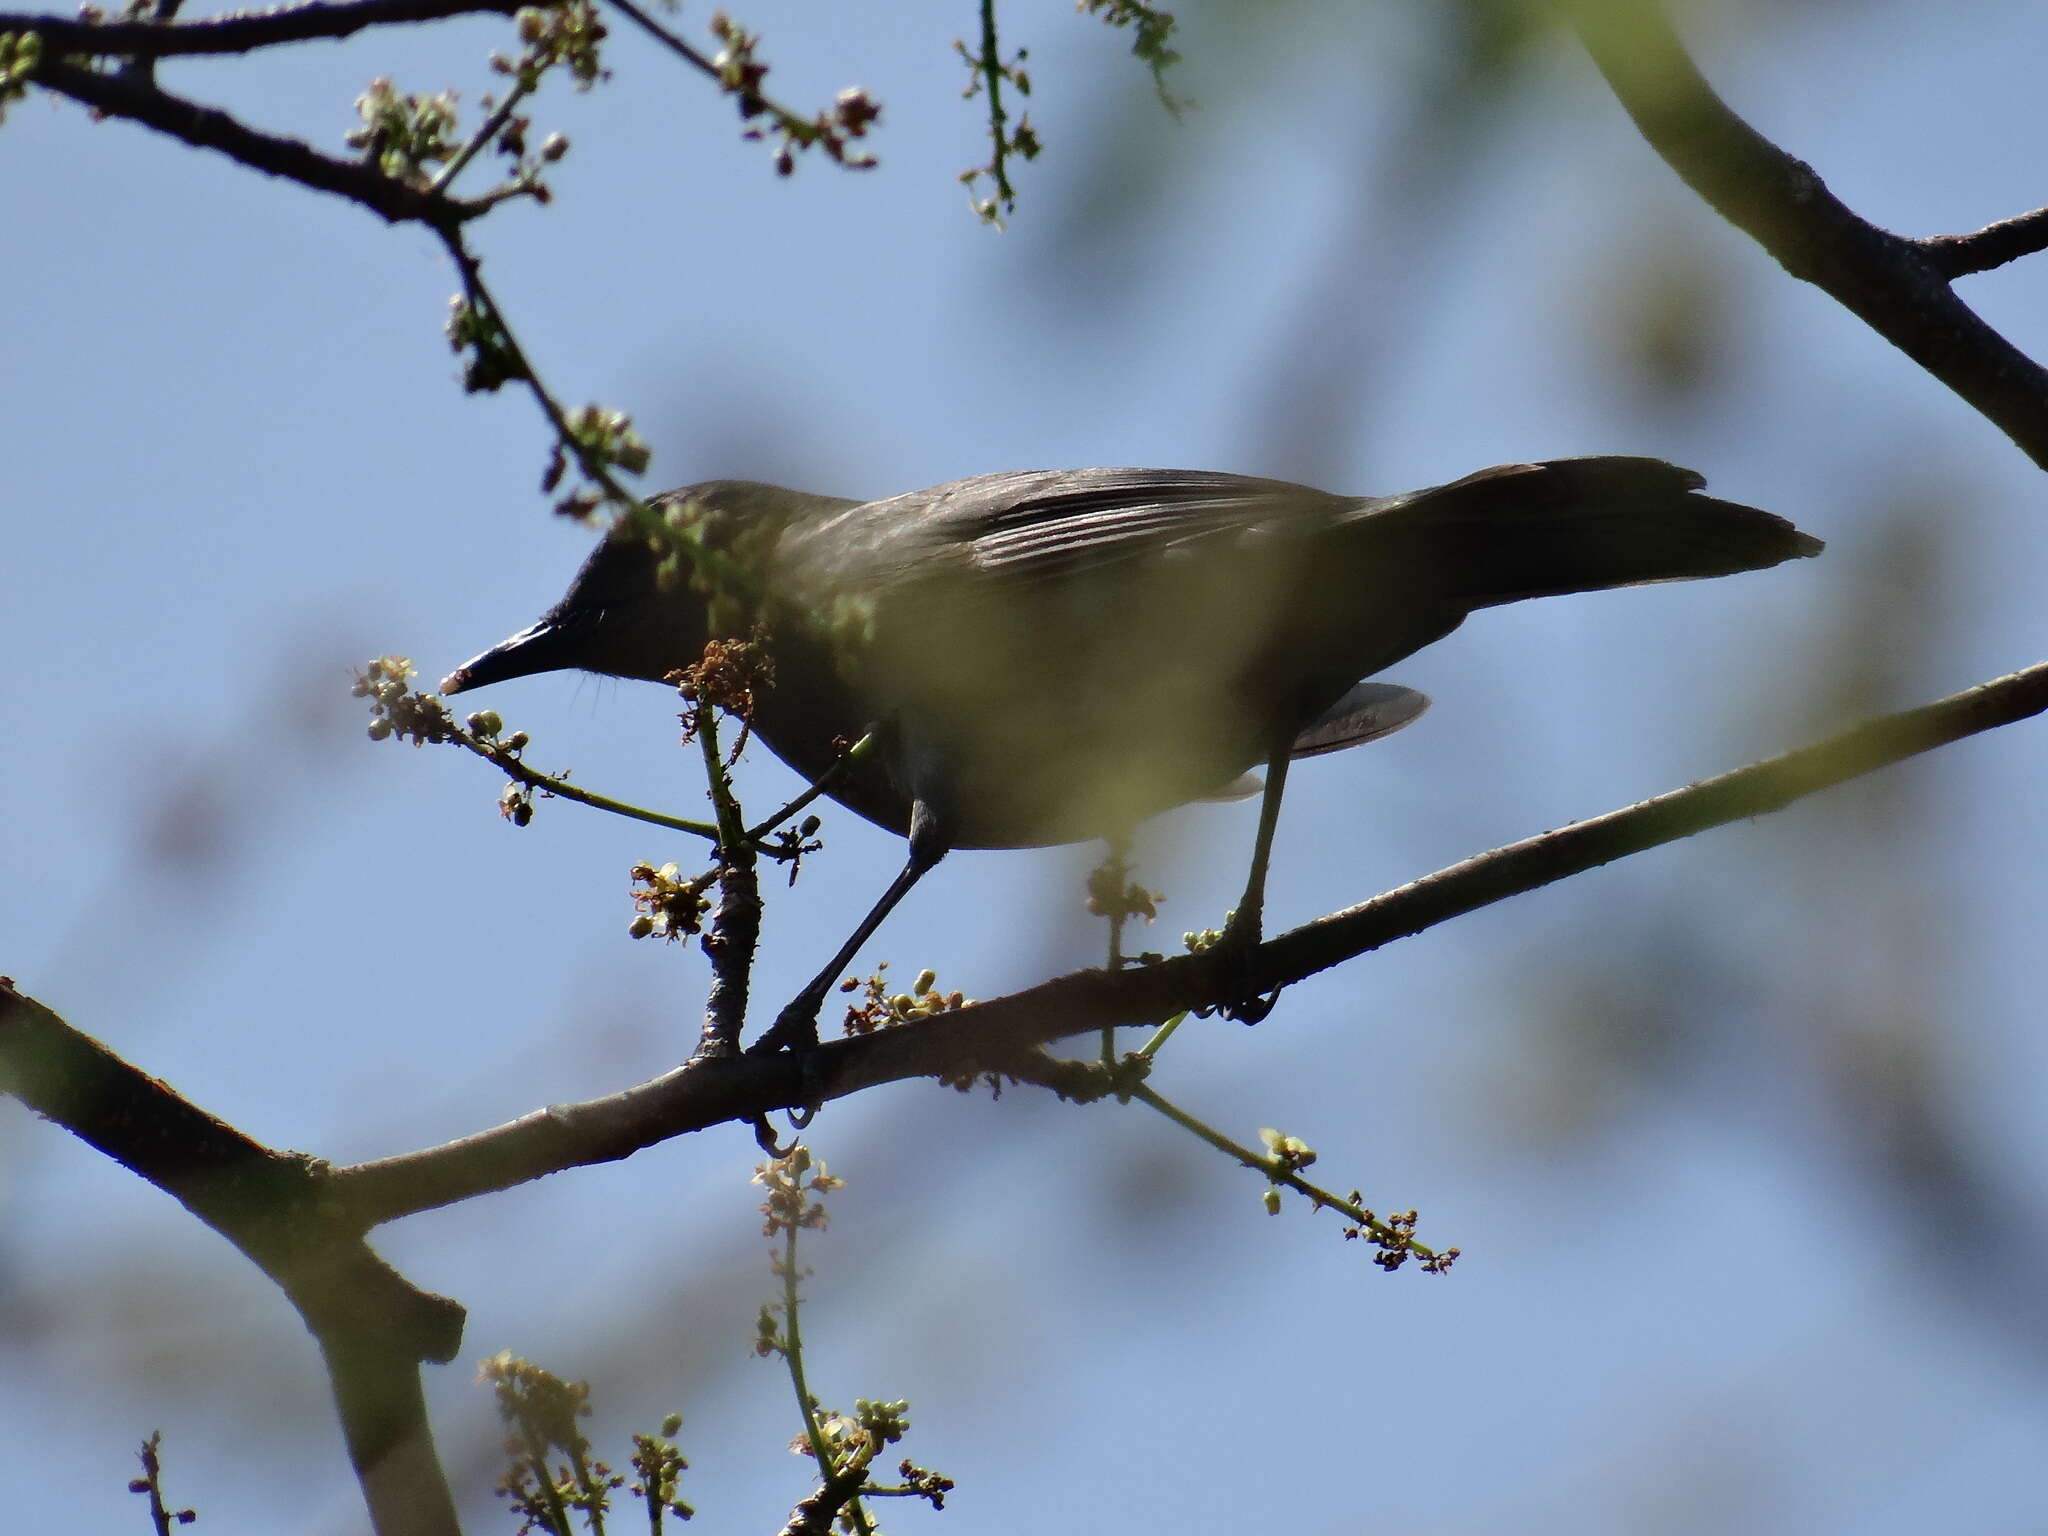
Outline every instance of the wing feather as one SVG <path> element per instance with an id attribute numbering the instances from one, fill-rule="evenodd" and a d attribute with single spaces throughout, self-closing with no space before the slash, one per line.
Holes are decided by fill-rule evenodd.
<path id="1" fill-rule="evenodd" d="M 1306 533 L 1336 520 L 1357 503 L 1292 483 L 1215 472 L 1106 468 L 1059 472 L 1016 472 L 984 476 L 958 483 L 928 509 L 949 542 L 965 543 L 974 566 L 989 573 L 1028 579 L 1179 550 L 1232 535 L 1257 536 L 1261 531 Z"/>

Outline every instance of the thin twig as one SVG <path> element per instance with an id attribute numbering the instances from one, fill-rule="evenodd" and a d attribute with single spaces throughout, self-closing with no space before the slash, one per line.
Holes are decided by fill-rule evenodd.
<path id="1" fill-rule="evenodd" d="M 1969 234 L 1927 237 L 1918 242 L 1939 271 L 1948 279 L 1988 271 L 2022 257 L 2048 250 L 2048 206 L 1994 223 Z"/>
<path id="2" fill-rule="evenodd" d="M 427 189 L 434 194 L 445 194 L 459 175 L 510 120 L 519 103 L 536 88 L 537 79 L 517 79 L 505 97 L 459 151 L 447 162 Z"/>
<path id="3" fill-rule="evenodd" d="M 803 791 L 746 832 L 747 840 L 757 845 L 771 832 L 824 795 L 849 766 L 869 755 L 873 749 L 875 734 L 872 730 L 865 734 L 833 762 Z"/>
<path id="4" fill-rule="evenodd" d="M 1144 1104 L 1209 1145 L 1275 1183 L 1293 1189 L 1316 1205 L 1336 1210 L 1373 1237 L 1385 1249 L 1399 1248 L 1432 1266 L 1439 1256 L 1436 1250 L 1412 1239 L 1360 1204 L 1308 1180 L 1279 1157 L 1259 1153 L 1220 1132 L 1168 1100 L 1143 1083 L 1134 1084 L 1129 1097 Z"/>
<path id="5" fill-rule="evenodd" d="M 460 228 L 451 226 L 436 229 L 458 270 L 468 303 L 490 319 L 503 351 L 513 364 L 513 377 L 525 386 L 550 425 L 561 450 L 573 456 L 581 473 L 601 488 L 607 499 L 626 516 L 645 514 L 645 503 L 620 483 L 606 462 L 586 450 L 569 422 L 565 409 L 543 382 L 510 327 L 509 321 L 483 278 L 480 260 L 469 251 Z"/>
<path id="6" fill-rule="evenodd" d="M 719 833 L 714 824 L 656 811 L 582 788 L 566 778 L 536 771 L 502 745 L 458 730 L 451 732 L 451 738 L 494 765 L 512 779 L 549 796 L 570 801 L 658 827 L 716 841 Z"/>
<path id="7" fill-rule="evenodd" d="M 1015 194 L 1007 174 L 1007 159 L 1011 145 L 1006 131 L 1007 113 L 1002 101 L 1002 81 L 1004 76 L 995 10 L 995 0 L 979 0 L 980 45 L 976 60 L 988 99 L 990 131 L 993 148 L 988 169 L 994 184 L 995 198 L 1006 212 L 1014 208 Z"/>
<path id="8" fill-rule="evenodd" d="M 606 3 L 640 27 L 657 41 L 713 80 L 723 85 L 724 76 L 713 58 L 662 24 L 630 0 L 606 0 Z"/>

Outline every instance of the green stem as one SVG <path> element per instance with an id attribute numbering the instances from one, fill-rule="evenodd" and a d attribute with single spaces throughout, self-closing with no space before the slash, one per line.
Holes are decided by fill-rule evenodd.
<path id="1" fill-rule="evenodd" d="M 797 1228 L 793 1222 L 786 1228 L 783 1261 L 785 1335 L 783 1352 L 804 1425 L 805 1433 L 823 1481 L 828 1482 L 842 1470 L 833 1459 L 818 1419 L 803 1367 L 797 1259 Z M 857 1497 L 849 1499 L 842 1512 L 863 1536 L 872 1536 L 872 1528 Z"/>
<path id="2" fill-rule="evenodd" d="M 1268 1178 L 1273 1183 L 1286 1185 L 1310 1199 L 1312 1203 L 1331 1207 L 1383 1241 L 1400 1244 L 1420 1260 L 1435 1260 L 1435 1251 L 1402 1235 L 1355 1202 L 1308 1182 L 1281 1160 L 1254 1151 L 1235 1142 L 1174 1105 L 1142 1083 L 1134 1088 L 1131 1095 L 1206 1142 Z"/>
<path id="3" fill-rule="evenodd" d="M 1152 1036 L 1136 1054 L 1147 1061 L 1154 1059 L 1160 1050 L 1189 1016 L 1189 1011 L 1182 1010 L 1163 1022 Z"/>
<path id="4" fill-rule="evenodd" d="M 594 1536 L 604 1536 L 603 1506 L 605 1493 L 592 1475 L 588 1459 L 582 1448 L 578 1447 L 570 1450 L 571 1462 L 579 1489 L 584 1497 L 585 1522 Z"/>
<path id="5" fill-rule="evenodd" d="M 527 1444 L 528 1459 L 539 1487 L 542 1491 L 548 1508 L 549 1518 L 556 1536 L 573 1536 L 566 1507 L 562 1502 L 546 1463 L 547 1444 L 534 1434 L 530 1426 L 522 1424 L 522 1432 Z"/>
<path id="6" fill-rule="evenodd" d="M 830 1476 L 836 1469 L 816 1416 L 814 1401 L 808 1389 L 803 1363 L 797 1275 L 797 1229 L 793 1223 L 786 1228 L 783 1260 L 785 1347 L 783 1352 L 799 1407 L 806 1436 L 822 1476 Z"/>
<path id="7" fill-rule="evenodd" d="M 719 746 L 716 708 L 700 702 L 695 708 L 696 733 L 704 759 L 716 820 L 715 834 L 722 854 L 730 861 L 748 848 L 749 839 Z"/>
<path id="8" fill-rule="evenodd" d="M 1001 90 L 1002 70 L 994 0 L 980 0 L 981 44 L 979 63 L 989 98 L 989 113 L 993 146 L 990 169 L 995 184 L 997 198 L 1006 211 L 1014 207 L 1015 195 L 1007 176 L 1006 164 L 1009 142 L 1005 131 L 1007 119 L 1002 103 Z"/>
<path id="9" fill-rule="evenodd" d="M 821 797 L 847 766 L 871 753 L 876 735 L 871 731 L 864 735 L 812 782 L 808 788 L 754 827 L 747 830 L 745 835 L 748 840 L 758 844 L 764 836 Z"/>
<path id="10" fill-rule="evenodd" d="M 696 821 L 650 810 L 578 787 L 565 779 L 544 774 L 529 767 L 502 746 L 471 735 L 457 728 L 451 733 L 454 740 L 496 766 L 517 781 L 553 796 L 668 829 L 706 838 L 715 843 L 719 838 L 719 828 L 711 823 Z"/>

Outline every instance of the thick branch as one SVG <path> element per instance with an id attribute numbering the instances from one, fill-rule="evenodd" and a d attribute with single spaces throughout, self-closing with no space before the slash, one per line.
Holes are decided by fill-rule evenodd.
<path id="1" fill-rule="evenodd" d="M 1832 738 L 1599 817 L 1497 849 L 1267 941 L 1238 967 L 1217 956 L 1191 956 L 1129 971 L 1084 971 L 954 1012 L 796 1054 L 697 1061 L 608 1098 L 550 1108 L 438 1148 L 334 1171 L 333 1189 L 365 1227 L 587 1163 L 617 1160 L 673 1136 L 846 1095 L 876 1084 L 924 1075 L 956 1079 L 1017 1066 L 1022 1075 L 1044 1080 L 1025 1054 L 1048 1042 L 1115 1026 L 1148 1023 L 1250 991 L 1269 992 L 1465 912 L 1708 828 L 1778 810 L 1799 798 L 1914 755 L 2048 710 L 2048 662 L 1928 705 L 1865 722 Z"/>
<path id="2" fill-rule="evenodd" d="M 461 1536 L 454 1500 L 438 1456 L 427 1414 L 418 1361 L 388 1336 L 371 1332 L 321 1335 L 319 1340 L 339 1411 L 350 1457 L 376 1536 Z"/>
<path id="3" fill-rule="evenodd" d="M 316 1331 L 331 1327 L 394 1331 L 421 1358 L 447 1361 L 459 1345 L 463 1310 L 453 1302 L 412 1287 L 361 1241 L 362 1228 L 347 1225 L 327 1198 L 325 1166 L 306 1156 L 271 1150 L 187 1101 L 167 1084 L 140 1071 L 0 978 L 0 1088 L 172 1196 L 276 1280 Z"/>
<path id="4" fill-rule="evenodd" d="M 322 1344 L 351 1452 L 380 1536 L 435 1536 L 455 1530 L 450 1497 L 426 1432 L 418 1376 L 420 1360 L 450 1360 L 460 1345 L 463 1314 L 458 1304 L 415 1288 L 374 1253 L 329 1194 L 325 1168 L 310 1158 L 265 1148 L 129 1065 L 0 978 L 0 1091 L 6 1091 L 169 1194 L 238 1248 L 282 1289 Z"/>
<path id="5" fill-rule="evenodd" d="M 761 915 L 757 862 L 752 850 L 744 845 L 727 854 L 728 862 L 719 879 L 720 898 L 702 945 L 713 971 L 698 1049 L 702 1053 L 729 1054 L 738 1051 L 745 1018 L 753 964 L 759 938 Z"/>
<path id="6" fill-rule="evenodd" d="M 1901 237 L 1866 222 L 1832 195 L 1811 167 L 1778 149 L 1729 109 L 1698 71 L 1655 0 L 1561 0 L 1598 68 L 1651 147 L 1711 206 L 1755 239 L 1793 275 L 1821 287 L 2004 431 L 2036 464 L 2048 469 L 2048 374 L 1964 304 L 1945 281 L 1959 270 L 1953 248 Z M 1995 244 L 1986 234 L 1984 249 L 1960 262 L 1963 270 Z"/>
<path id="7" fill-rule="evenodd" d="M 437 228 L 451 228 L 486 211 L 490 203 L 458 200 L 405 185 L 364 162 L 337 159 L 318 152 L 300 140 L 268 134 L 249 127 L 225 112 L 175 96 L 141 75 L 104 73 L 53 59 L 36 69 L 35 83 L 109 115 L 134 121 L 197 147 L 214 149 L 249 167 L 354 201 L 392 223 L 415 221 Z"/>
<path id="8" fill-rule="evenodd" d="M 237 54 L 299 41 L 343 39 L 371 26 L 412 24 L 471 14 L 509 15 L 518 9 L 521 0 L 352 0 L 348 3 L 312 2 L 177 22 L 162 20 L 116 20 L 96 22 L 36 13 L 0 13 L 0 32 L 35 32 L 42 38 L 47 55 L 152 59 L 175 56 Z"/>
<path id="9" fill-rule="evenodd" d="M 867 1467 L 826 1476 L 820 1486 L 793 1508 L 789 1519 L 777 1536 L 830 1536 L 840 1513 L 867 1482 Z"/>

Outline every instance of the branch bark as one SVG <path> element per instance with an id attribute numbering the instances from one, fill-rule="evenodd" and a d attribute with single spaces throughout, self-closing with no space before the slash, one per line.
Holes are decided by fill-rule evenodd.
<path id="1" fill-rule="evenodd" d="M 1864 220 L 1835 197 L 1812 167 L 1781 150 L 1733 112 L 1701 75 L 1656 0 L 1559 0 L 1598 69 L 1652 148 L 1712 207 L 1751 236 L 1792 275 L 1822 288 L 2000 428 L 2035 464 L 2048 469 L 2048 373 L 1997 332 L 1955 294 L 1946 280 L 2048 244 L 2048 215 L 2029 215 L 1975 235 L 1922 241 L 1895 235 Z"/>
<path id="2" fill-rule="evenodd" d="M 312 2 L 267 10 L 231 13 L 189 21 L 155 20 L 86 20 L 46 14 L 0 12 L 0 32 L 37 32 L 50 55 L 150 59 L 180 56 L 241 54 L 267 47 L 313 40 L 342 40 L 372 26 L 413 24 L 473 14 L 511 15 L 523 0 L 351 0 L 347 3 Z"/>
<path id="3" fill-rule="evenodd" d="M 1815 744 L 1563 829 L 1500 848 L 1274 938 L 1241 963 L 1202 954 L 1124 972 L 1086 971 L 962 1010 L 798 1054 L 699 1058 L 655 1080 L 601 1100 L 551 1108 L 439 1148 L 332 1171 L 310 1159 L 265 1148 L 124 1062 L 0 978 L 0 1087 L 173 1195 L 265 1271 L 297 1305 L 325 1352 L 350 1450 L 380 1536 L 437 1536 L 453 1531 L 453 1508 L 423 1412 L 417 1363 L 451 1359 L 460 1343 L 461 1307 L 412 1287 L 362 1241 L 368 1227 L 580 1165 L 620 1158 L 677 1135 L 918 1075 L 957 1079 L 1012 1067 L 1032 1081 L 1053 1081 L 1033 1052 L 1047 1042 L 1116 1025 L 1146 1023 L 1246 992 L 1274 990 L 1467 911 L 1729 821 L 1769 813 L 1817 791 L 1937 747 L 2048 711 L 2048 661 L 1923 707 L 1877 718 Z"/>
<path id="4" fill-rule="evenodd" d="M 269 1150 L 83 1035 L 0 976 L 0 1088 L 172 1196 L 258 1266 L 289 1298 L 324 1349 L 349 1450 L 379 1536 L 442 1536 L 455 1531 L 453 1504 L 425 1422 L 419 1363 L 452 1359 L 460 1345 L 464 1311 L 456 1302 L 415 1288 L 371 1250 L 345 1209 L 331 1198 L 325 1165 L 305 1156 Z"/>
<path id="5" fill-rule="evenodd" d="M 489 201 L 467 201 L 412 187 L 384 175 L 371 164 L 324 155 L 302 141 L 261 132 L 217 108 L 205 106 L 167 92 L 143 74 L 101 72 L 59 59 L 39 65 L 34 83 L 108 115 L 133 121 L 196 147 L 213 149 L 248 167 L 353 201 L 392 223 L 417 222 L 448 231 L 488 210 Z"/>
<path id="6" fill-rule="evenodd" d="M 332 1189 L 363 1229 L 399 1216 L 460 1201 L 577 1165 L 617 1160 L 672 1137 L 779 1109 L 815 1104 L 875 1085 L 924 1075 L 956 1080 L 1017 1065 L 1023 1076 L 1044 1081 L 1027 1054 L 1046 1043 L 1115 1026 L 1151 1023 L 1250 991 L 1270 992 L 1466 912 L 1711 827 L 1766 814 L 1822 789 L 1955 741 L 2048 711 L 2048 661 L 1922 707 L 1875 718 L 1817 743 L 1595 818 L 1501 847 L 1270 939 L 1237 968 L 1215 955 L 1194 955 L 1123 972 L 1084 971 L 947 1014 L 823 1046 L 803 1054 L 697 1060 L 621 1093 L 575 1105 L 556 1105 L 441 1147 L 335 1170 Z"/>
<path id="7" fill-rule="evenodd" d="M 1988 271 L 2022 257 L 2048 249 L 2048 206 L 1989 225 L 1970 234 L 1926 237 L 1919 242 L 1939 272 L 1948 279 Z"/>

